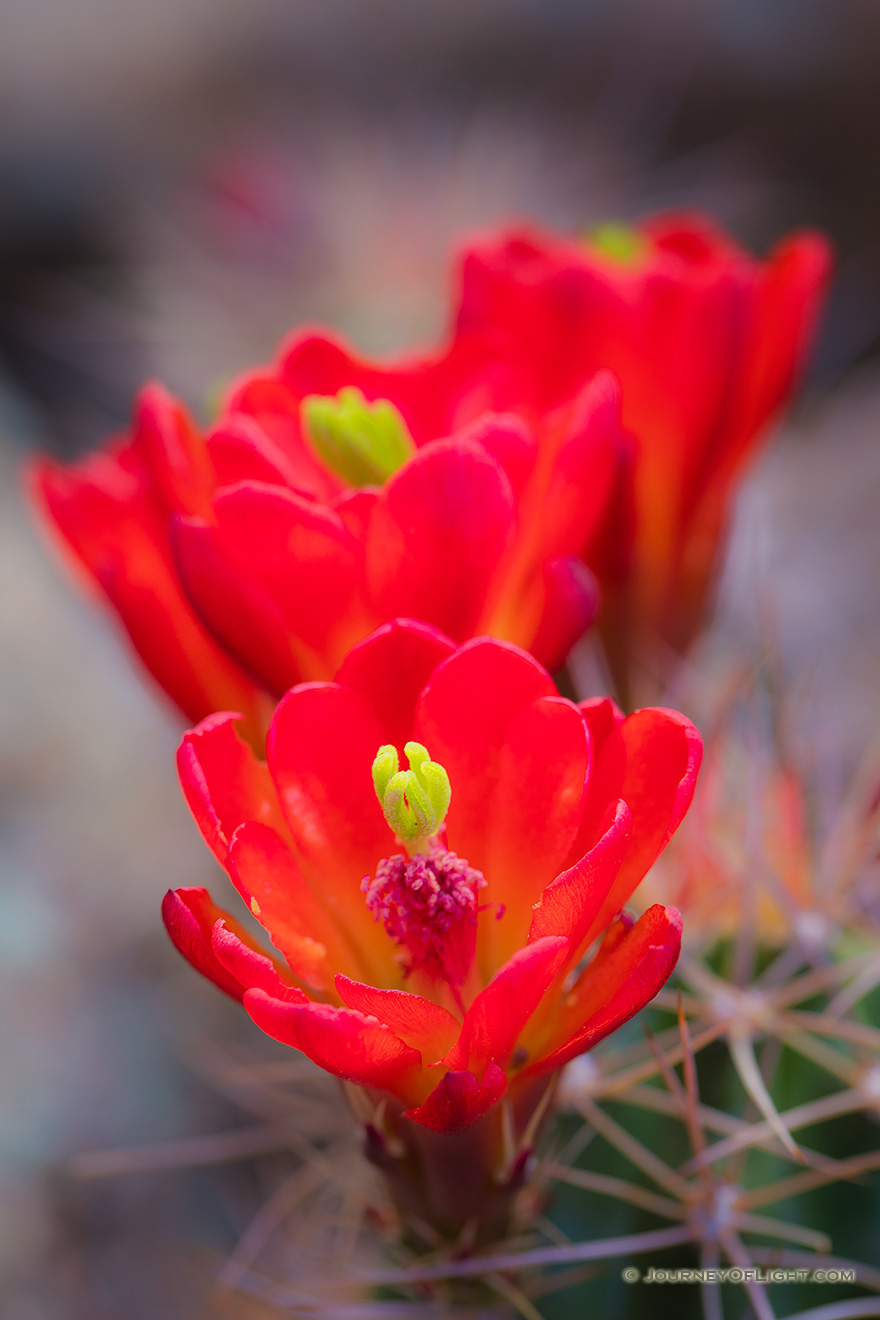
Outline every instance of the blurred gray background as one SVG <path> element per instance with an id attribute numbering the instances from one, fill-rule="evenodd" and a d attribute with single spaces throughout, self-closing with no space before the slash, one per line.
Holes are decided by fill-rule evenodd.
<path id="1" fill-rule="evenodd" d="M 227 1131 L 247 1121 L 204 1064 L 205 1041 L 279 1057 L 167 948 L 157 920 L 161 893 L 176 883 L 222 883 L 185 813 L 171 767 L 179 726 L 130 665 L 112 622 L 76 595 L 38 539 L 19 494 L 19 465 L 31 447 L 73 456 L 124 425 L 137 384 L 158 375 L 204 417 L 220 384 L 244 366 L 267 358 L 283 333 L 302 321 L 332 324 L 369 352 L 438 342 L 449 315 L 451 253 L 463 234 L 518 216 L 573 230 L 667 206 L 696 205 L 711 212 L 758 252 L 796 225 L 822 226 L 838 245 L 839 272 L 804 402 L 743 493 L 719 624 L 747 652 L 757 625 L 757 597 L 769 603 L 805 731 L 846 767 L 878 725 L 880 417 L 880 6 L 869 0 L 441 0 L 0 0 L 0 981 L 0 1312 L 5 1320 L 177 1320 L 231 1312 L 210 1296 L 212 1275 L 279 1176 L 277 1160 L 86 1181 L 69 1173 L 75 1153 Z"/>

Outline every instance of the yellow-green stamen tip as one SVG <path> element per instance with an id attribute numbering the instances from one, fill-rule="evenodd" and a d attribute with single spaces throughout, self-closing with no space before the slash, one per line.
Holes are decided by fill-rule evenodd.
<path id="1" fill-rule="evenodd" d="M 399 410 L 389 400 L 381 399 L 369 403 L 357 387 L 345 387 L 334 397 L 311 395 L 302 400 L 301 411 L 304 433 L 313 448 L 326 465 L 353 486 L 381 485 L 417 451 Z"/>
<path id="2" fill-rule="evenodd" d="M 443 823 L 451 798 L 451 790 L 448 776 L 441 764 L 431 761 L 426 747 L 415 742 L 408 742 L 404 748 L 410 767 L 407 771 L 400 771 L 397 749 L 392 745 L 382 745 L 375 758 L 372 769 L 374 788 L 388 824 L 398 838 L 406 843 L 433 837 Z"/>
<path id="3" fill-rule="evenodd" d="M 628 264 L 637 261 L 646 248 L 646 239 L 640 231 L 632 226 L 617 222 L 606 222 L 594 228 L 588 235 L 588 242 L 603 255 L 615 261 Z"/>

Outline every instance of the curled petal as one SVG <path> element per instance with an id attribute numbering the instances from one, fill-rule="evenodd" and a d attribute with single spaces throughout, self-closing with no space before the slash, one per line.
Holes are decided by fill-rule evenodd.
<path id="1" fill-rule="evenodd" d="M 295 975 L 306 984 L 320 990 L 332 988 L 332 968 L 343 966 L 360 969 L 360 961 L 347 942 L 343 933 L 310 885 L 293 851 L 273 829 L 259 821 L 250 820 L 238 827 L 231 840 L 226 866 L 229 876 L 253 914 L 261 922 L 277 948 L 283 953 Z"/>
<path id="2" fill-rule="evenodd" d="M 468 1070 L 448 1071 L 425 1101 L 418 1107 L 406 1111 L 407 1117 L 436 1132 L 447 1133 L 461 1132 L 471 1125 L 501 1099 L 507 1088 L 507 1077 L 494 1061 L 490 1061 L 481 1080 Z"/>
<path id="3" fill-rule="evenodd" d="M 255 1024 L 273 1038 L 302 1051 L 319 1066 L 339 1077 L 362 1085 L 387 1090 L 407 1104 L 415 1098 L 421 1067 L 421 1057 L 418 1051 L 405 1044 L 390 1029 L 375 1018 L 351 1009 L 322 1004 L 294 1004 L 281 1002 L 258 988 L 245 992 L 244 1005 Z"/>
<path id="4" fill-rule="evenodd" d="M 570 946 L 566 938 L 547 936 L 516 952 L 475 999 L 466 1014 L 459 1039 L 443 1060 L 448 1068 L 455 1070 L 464 1068 L 481 1075 L 492 1058 L 504 1065 L 512 1052 L 520 1034 L 565 962 Z"/>
<path id="5" fill-rule="evenodd" d="M 284 836 L 287 831 L 268 768 L 241 737 L 237 727 L 240 717 L 234 713 L 221 712 L 206 718 L 198 727 L 185 733 L 177 754 L 178 773 L 185 798 L 206 841 L 221 864 L 225 864 L 230 839 L 240 824 L 247 820 L 260 820 Z"/>
<path id="6" fill-rule="evenodd" d="M 549 1039 L 544 1046 L 541 1059 L 525 1071 L 530 1074 L 557 1068 L 595 1045 L 645 1007 L 667 981 L 677 962 L 680 950 L 682 921 L 677 910 L 654 904 L 624 936 L 585 969 L 556 1019 Z"/>
<path id="7" fill-rule="evenodd" d="M 459 1032 L 460 1024 L 454 1016 L 441 1006 L 416 994 L 396 989 L 381 989 L 351 980 L 340 973 L 335 978 L 337 991 L 346 1006 L 377 1018 L 408 1044 L 420 1052 L 426 1064 L 431 1064 L 449 1049 Z"/>
<path id="8" fill-rule="evenodd" d="M 529 943 L 551 934 L 564 936 L 570 941 L 572 958 L 577 958 L 585 939 L 617 878 L 630 846 L 632 835 L 632 816 L 627 804 L 621 800 L 617 804 L 613 820 L 596 845 L 576 864 L 556 877 L 546 888 L 534 908 L 529 936 Z"/>
<path id="9" fill-rule="evenodd" d="M 170 939 L 182 956 L 199 972 L 233 998 L 241 1000 L 249 982 L 241 980 L 219 960 L 212 946 L 212 931 L 221 920 L 244 946 L 260 957 L 264 956 L 244 929 L 233 917 L 215 904 L 207 890 L 202 887 L 189 887 L 167 891 L 162 904 L 162 917 Z"/>
<path id="10" fill-rule="evenodd" d="M 601 703 L 590 711 L 591 703 L 584 703 L 585 715 L 606 735 L 598 748 L 586 798 L 580 831 L 573 852 L 586 853 L 602 830 L 609 804 L 623 798 L 632 812 L 632 842 L 617 879 L 584 939 L 589 941 L 622 908 L 676 830 L 690 804 L 702 758 L 702 740 L 696 727 L 679 712 L 658 708 L 645 708 L 617 723 L 614 709 Z"/>
<path id="11" fill-rule="evenodd" d="M 211 933 L 211 948 L 219 964 L 243 987 L 249 989 L 258 988 L 285 1002 L 302 1003 L 308 1002 L 307 996 L 294 984 L 287 969 L 228 927 L 229 917 L 222 916 L 216 921 Z"/>

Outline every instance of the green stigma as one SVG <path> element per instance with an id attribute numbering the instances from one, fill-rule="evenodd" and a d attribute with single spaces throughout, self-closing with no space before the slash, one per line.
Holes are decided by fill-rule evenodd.
<path id="1" fill-rule="evenodd" d="M 372 769 L 374 787 L 388 825 L 399 839 L 407 843 L 432 837 L 443 823 L 451 798 L 450 782 L 446 770 L 438 763 L 431 761 L 426 748 L 417 742 L 407 742 L 404 749 L 411 768 L 400 771 L 397 749 L 392 745 L 381 746 L 375 758 Z"/>
<path id="2" fill-rule="evenodd" d="M 618 222 L 604 222 L 588 233 L 587 238 L 589 243 L 607 257 L 615 261 L 627 264 L 634 263 L 643 253 L 647 245 L 644 236 L 634 227 Z"/>
<path id="3" fill-rule="evenodd" d="M 301 411 L 304 431 L 313 448 L 325 464 L 352 486 L 381 485 L 417 451 L 399 410 L 389 400 L 381 399 L 369 403 L 357 387 L 344 387 L 333 397 L 313 395 L 302 400 Z"/>

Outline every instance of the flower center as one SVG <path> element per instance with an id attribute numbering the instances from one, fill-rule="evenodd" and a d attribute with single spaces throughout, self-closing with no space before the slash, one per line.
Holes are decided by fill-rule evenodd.
<path id="1" fill-rule="evenodd" d="M 375 920 L 381 920 L 392 939 L 400 946 L 405 976 L 417 971 L 447 982 L 460 1006 L 458 988 L 464 983 L 474 959 L 477 919 L 477 892 L 487 884 L 482 874 L 443 845 L 443 822 L 451 800 L 451 787 L 444 766 L 432 761 L 425 746 L 409 741 L 404 748 L 411 768 L 401 772 L 397 750 L 392 744 L 379 748 L 372 770 L 375 791 L 387 823 L 409 855 L 397 854 L 379 861 L 374 878 L 364 877 L 361 888 Z"/>
<path id="2" fill-rule="evenodd" d="M 392 745 L 382 745 L 375 758 L 372 769 L 374 788 L 388 824 L 410 853 L 430 851 L 432 841 L 441 827 L 451 800 L 451 789 L 447 773 L 440 763 L 431 761 L 426 747 L 411 740 L 404 748 L 410 764 L 408 771 L 400 771 L 397 749 Z"/>
<path id="3" fill-rule="evenodd" d="M 322 461 L 352 486 L 381 485 L 417 451 L 400 411 L 389 400 L 381 399 L 369 403 L 357 387 L 345 387 L 334 397 L 311 395 L 302 400 L 301 411 L 304 434 Z"/>
<path id="4" fill-rule="evenodd" d="M 435 843 L 429 852 L 409 857 L 398 854 L 379 861 L 374 878 L 365 877 L 361 886 L 370 910 L 403 952 L 405 975 L 418 970 L 447 981 L 452 986 L 460 986 L 467 976 L 473 956 L 477 917 L 477 891 L 487 884 L 482 874 L 454 853 Z"/>
<path id="5" fill-rule="evenodd" d="M 606 257 L 622 264 L 634 264 L 643 254 L 648 246 L 644 236 L 634 227 L 617 222 L 607 222 L 596 227 L 588 234 L 588 242 Z"/>

